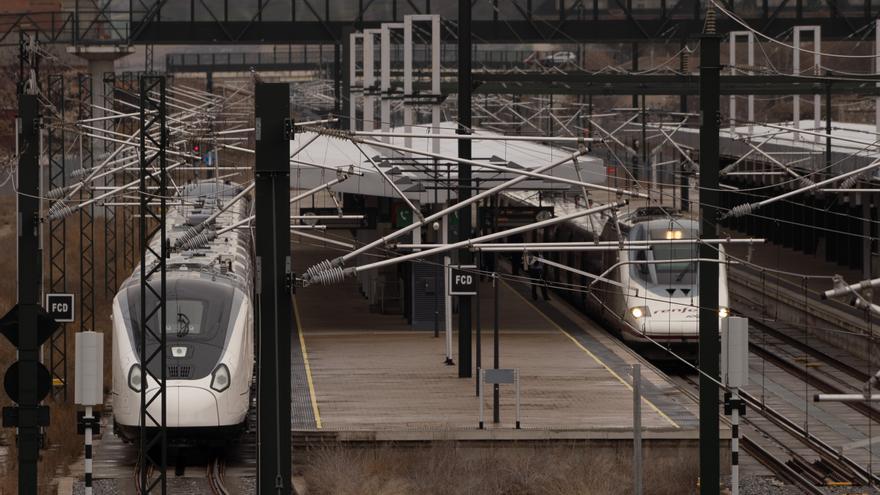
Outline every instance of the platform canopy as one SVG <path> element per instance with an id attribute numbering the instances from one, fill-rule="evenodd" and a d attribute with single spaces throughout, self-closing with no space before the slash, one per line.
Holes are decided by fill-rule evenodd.
<path id="1" fill-rule="evenodd" d="M 750 160 L 764 162 L 770 161 L 754 148 L 759 148 L 762 152 L 787 165 L 810 172 L 821 172 L 837 174 L 865 166 L 880 157 L 880 145 L 876 125 L 831 121 L 831 168 L 827 169 L 825 121 L 817 126 L 814 120 L 801 120 L 798 128 L 794 128 L 792 121 L 771 123 L 760 125 L 743 125 L 732 128 L 723 126 L 720 130 L 720 155 L 737 159 L 747 154 Z M 699 129 L 683 128 L 678 131 L 676 141 L 692 149 L 699 149 Z"/>
<path id="2" fill-rule="evenodd" d="M 457 179 L 457 162 L 415 155 L 407 156 L 403 153 L 369 144 L 358 144 L 364 153 L 351 141 L 326 135 L 315 136 L 315 132 L 301 132 L 291 142 L 291 174 L 291 187 L 298 189 L 312 188 L 335 178 L 337 170 L 347 170 L 352 166 L 356 175 L 333 187 L 334 191 L 386 197 L 398 197 L 397 192 L 390 186 L 365 155 L 369 156 L 410 199 L 425 204 L 443 202 L 456 197 Z M 532 170 L 570 156 L 574 147 L 567 149 L 526 141 L 507 141 L 473 140 L 471 160 L 522 170 Z M 578 158 L 581 181 L 604 185 L 606 177 L 603 161 L 597 157 L 589 154 Z M 484 167 L 474 166 L 472 172 L 474 188 L 486 189 L 519 175 L 512 172 L 501 172 Z M 519 190 L 568 191 L 572 185 L 530 178 L 516 185 Z M 547 171 L 546 175 L 577 180 L 578 174 L 574 164 L 570 162 Z M 456 139 L 440 139 L 438 154 L 448 157 L 457 157 L 458 145 Z M 410 148 L 432 152 L 432 138 L 413 137 Z M 406 146 L 404 137 L 369 137 L 364 139 L 379 141 L 385 139 L 393 145 Z M 454 135 L 455 123 L 445 121 L 441 126 L 441 135 Z M 429 134 L 431 129 L 415 125 L 410 133 Z M 474 134 L 489 136 L 502 135 L 477 128 Z M 403 127 L 396 127 L 387 132 L 404 133 Z"/>

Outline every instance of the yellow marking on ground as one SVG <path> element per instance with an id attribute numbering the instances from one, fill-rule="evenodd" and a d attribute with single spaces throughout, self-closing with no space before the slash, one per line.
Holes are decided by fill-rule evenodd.
<path id="1" fill-rule="evenodd" d="M 312 408 L 316 423 L 317 429 L 322 429 L 322 423 L 317 402 L 314 384 L 309 362 L 309 360 L 303 333 L 303 329 L 301 324 L 296 297 L 294 295 L 293 301 L 296 323 L 298 331 L 299 339 L 305 367 Z"/>
<path id="2" fill-rule="evenodd" d="M 628 389 L 632 391 L 632 385 L 624 379 L 597 356 L 583 345 L 573 336 L 561 327 L 553 320 L 530 301 L 516 290 L 511 287 L 505 282 L 501 281 L 506 286 L 559 331 L 569 339 L 579 348 L 588 355 Z M 658 414 L 676 428 L 680 428 L 680 426 L 651 401 L 643 396 L 642 400 L 646 403 Z"/>

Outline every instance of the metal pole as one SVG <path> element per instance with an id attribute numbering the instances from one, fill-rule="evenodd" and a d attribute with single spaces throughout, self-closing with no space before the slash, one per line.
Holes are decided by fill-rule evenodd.
<path id="1" fill-rule="evenodd" d="M 85 437 L 84 458 L 84 495 L 92 495 L 92 476 L 93 472 L 92 449 L 92 434 L 91 421 L 93 418 L 92 406 L 85 406 L 84 421 L 85 425 L 85 429 L 84 433 Z"/>
<path id="2" fill-rule="evenodd" d="M 633 437 L 634 441 L 633 448 L 633 495 L 642 495 L 643 491 L 643 476 L 642 437 L 641 404 L 641 379 L 640 364 L 632 364 L 633 411 Z"/>
<path id="3" fill-rule="evenodd" d="M 343 70 L 343 65 L 341 55 L 341 48 L 340 43 L 334 43 L 334 61 L 333 65 L 334 85 L 334 116 L 340 117 L 343 106 L 342 100 Z M 342 44 L 345 45 L 345 41 L 348 37 L 344 33 L 341 39 L 343 40 Z M 338 126 L 344 128 L 340 118 Z"/>
<path id="4" fill-rule="evenodd" d="M 479 394 L 479 375 L 482 365 L 481 325 L 481 316 L 480 293 L 480 280 L 481 276 L 477 275 L 478 279 L 477 284 L 477 293 L 475 297 L 476 338 L 476 351 L 475 362 L 477 382 L 477 394 Z M 477 256 L 478 262 L 477 266 L 478 270 L 482 270 L 482 253 Z"/>
<path id="5" fill-rule="evenodd" d="M 521 406 L 520 393 L 521 390 L 520 385 L 520 371 L 518 367 L 514 371 L 515 376 L 514 381 L 515 379 L 515 429 L 519 430 L 521 427 L 520 404 Z"/>
<path id="6" fill-rule="evenodd" d="M 700 295 L 699 326 L 700 406 L 700 495 L 718 494 L 720 479 L 718 392 L 719 360 L 718 263 L 699 261 L 699 285 Z M 718 183 L 719 178 L 720 76 L 720 38 L 714 31 L 714 9 L 707 12 L 709 29 L 701 36 L 700 103 L 702 119 L 700 130 L 700 200 L 701 239 L 715 238 L 719 204 Z M 700 260 L 718 259 L 717 245 L 702 243 L 699 248 Z"/>
<path id="7" fill-rule="evenodd" d="M 42 258 L 39 235 L 39 130 L 39 102 L 36 94 L 20 94 L 18 108 L 18 148 L 19 152 L 18 175 L 18 241 L 17 245 L 18 277 L 17 283 L 19 314 L 18 364 L 19 368 L 18 389 L 19 393 L 16 443 L 18 448 L 18 494 L 34 495 L 38 493 L 38 466 L 41 431 L 38 421 L 39 400 L 36 386 L 39 367 L 39 345 L 37 333 L 42 274 Z"/>
<path id="8" fill-rule="evenodd" d="M 66 223 L 64 219 L 48 219 L 49 261 L 49 292 L 60 293 L 66 292 Z M 67 362 L 66 358 L 67 344 L 67 335 L 65 324 L 61 324 L 60 329 L 51 336 L 49 343 L 49 367 L 53 381 L 52 393 L 54 398 L 67 401 Z M 47 140 L 49 183 L 49 190 L 66 187 L 66 165 L 65 154 L 66 150 L 65 131 L 62 125 L 48 127 Z M 64 123 L 65 107 L 65 78 L 61 75 L 48 77 L 48 96 L 50 101 L 57 109 L 60 123 Z M 61 387 L 53 386 L 56 380 L 60 381 Z"/>
<path id="9" fill-rule="evenodd" d="M 258 448 L 257 463 L 257 493 L 291 494 L 291 389 L 290 358 L 292 311 L 290 276 L 291 268 L 289 225 L 290 194 L 288 157 L 289 151 L 289 137 L 284 134 L 285 119 L 289 118 L 289 85 L 281 83 L 258 83 L 255 88 L 255 117 L 259 131 L 256 138 L 255 181 L 255 226 L 257 297 L 255 318 L 258 342 L 257 393 Z"/>
<path id="10" fill-rule="evenodd" d="M 731 388 L 731 402 L 733 406 L 731 409 L 731 426 L 732 430 L 731 437 L 731 495 L 739 495 L 739 465 L 738 461 L 739 447 L 739 401 L 738 388 Z"/>
<path id="11" fill-rule="evenodd" d="M 831 138 L 832 126 L 832 119 L 831 110 L 832 108 L 831 85 L 830 79 L 825 83 L 826 89 L 826 96 L 825 94 L 826 102 L 826 134 L 825 153 L 826 167 L 828 167 L 827 173 L 831 173 L 830 169 L 832 162 L 832 158 L 831 154 L 832 150 Z M 829 70 L 825 75 L 830 78 L 832 74 Z"/>
<path id="12" fill-rule="evenodd" d="M 471 99 L 472 84 L 471 79 L 471 58 L 472 54 L 471 31 L 471 0 L 458 0 L 458 123 L 457 134 L 470 134 L 472 122 Z M 459 301 L 459 330 L 458 337 L 459 365 L 458 374 L 460 378 L 470 377 L 472 373 L 471 327 L 472 323 L 471 300 L 466 296 Z M 471 164 L 458 163 L 458 201 L 466 201 L 471 195 Z M 458 241 L 471 238 L 472 217 L 472 208 L 470 204 L 459 211 Z M 458 140 L 458 158 L 471 159 L 472 144 L 471 140 Z M 459 252 L 459 264 L 472 264 L 472 252 L 462 248 Z"/>
<path id="13" fill-rule="evenodd" d="M 641 149 L 641 157 L 640 166 L 645 172 L 644 177 L 649 180 L 653 178 L 650 167 L 648 163 L 648 152 L 646 128 L 647 124 L 646 107 L 646 95 L 642 94 L 641 97 Z M 635 177 L 640 177 L 643 175 L 637 172 Z M 652 182 L 652 189 L 654 185 Z M 662 200 L 662 195 L 660 199 Z"/>
<path id="14" fill-rule="evenodd" d="M 449 294 L 449 284 L 450 256 L 443 256 L 443 267 L 444 273 L 443 275 L 444 285 L 443 289 L 444 293 L 444 331 L 446 355 L 444 363 L 449 366 L 454 365 L 454 361 L 452 355 L 452 298 Z M 445 221 L 444 223 L 444 231 L 446 228 Z"/>
<path id="15" fill-rule="evenodd" d="M 499 292 L 500 282 L 496 273 L 493 272 L 494 304 L 494 318 L 493 341 L 494 354 L 493 357 L 493 365 L 496 370 L 500 368 L 499 316 Z M 500 423 L 500 393 L 499 386 L 497 383 L 493 385 L 493 423 Z M 497 268 L 497 254 L 493 254 L 495 257 L 495 265 Z"/>
<path id="16" fill-rule="evenodd" d="M 140 419 L 138 472 L 142 494 L 166 493 L 167 442 L 166 417 L 167 409 L 166 380 L 167 376 L 166 335 L 166 226 L 165 219 L 167 170 L 165 152 L 167 144 L 165 78 L 158 76 L 141 76 L 139 80 L 140 133 L 139 184 L 140 217 L 139 221 L 140 239 L 140 340 L 139 344 L 140 386 Z M 155 154 L 146 153 L 148 142 L 160 151 Z M 157 476 L 150 478 L 149 465 L 157 466 Z M 158 93 L 156 98 L 148 97 L 151 90 Z M 155 237 L 159 241 L 156 247 L 150 243 Z M 154 193 L 159 200 L 155 203 Z"/>
<path id="17" fill-rule="evenodd" d="M 479 429 L 484 429 L 484 391 L 483 393 L 485 377 L 484 379 L 485 370 L 478 370 L 478 394 L 480 405 L 479 409 L 480 413 L 479 418 Z"/>
<path id="18" fill-rule="evenodd" d="M 639 70 L 639 46 L 637 42 L 633 42 L 631 47 L 632 51 L 631 69 L 633 73 L 637 73 Z M 638 107 L 638 95 L 634 94 L 632 97 L 632 107 Z"/>

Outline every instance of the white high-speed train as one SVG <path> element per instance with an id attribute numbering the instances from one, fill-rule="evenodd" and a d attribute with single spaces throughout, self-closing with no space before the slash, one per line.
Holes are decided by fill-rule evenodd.
<path id="1" fill-rule="evenodd" d="M 660 359 L 672 359 L 670 355 L 655 344 L 659 343 L 686 357 L 692 358 L 696 355 L 699 332 L 699 318 L 700 296 L 698 274 L 699 244 L 690 240 L 698 239 L 699 225 L 695 220 L 648 208 L 639 210 L 627 218 L 620 219 L 620 232 L 631 245 L 647 241 L 648 249 L 610 251 L 605 255 L 603 265 L 606 276 L 617 284 L 601 281 L 595 282 L 595 286 L 601 285 L 601 292 L 596 293 L 606 314 L 604 319 L 612 324 L 626 342 L 652 357 Z M 729 312 L 727 275 L 724 250 L 722 245 L 717 253 L 718 263 L 719 314 L 721 318 L 727 317 Z M 603 237 L 617 239 L 613 223 L 609 222 Z"/>
<path id="2" fill-rule="evenodd" d="M 647 249 L 611 249 L 604 251 L 576 251 L 533 253 L 549 260 L 599 277 L 588 277 L 549 265 L 544 266 L 544 278 L 558 288 L 557 293 L 589 315 L 603 322 L 626 342 L 648 357 L 657 360 L 675 359 L 656 343 L 690 360 L 696 358 L 699 334 L 698 323 L 700 299 L 698 277 L 699 243 L 687 241 L 698 238 L 699 226 L 696 221 L 684 215 L 653 207 L 646 207 L 618 213 L 616 225 L 611 215 L 598 215 L 591 218 L 579 218 L 529 235 L 524 239 L 517 240 L 544 242 L 609 241 L 615 244 L 621 237 L 633 245 L 642 242 Z M 719 315 L 723 318 L 729 315 L 727 274 L 723 244 L 717 254 L 719 261 Z M 575 206 L 563 199 L 545 198 L 543 204 L 555 206 L 558 213 L 569 213 Z M 525 193 L 508 193 L 508 204 L 534 205 L 532 198 Z"/>
<path id="3" fill-rule="evenodd" d="M 254 338 L 252 302 L 252 255 L 249 229 L 233 229 L 192 250 L 174 250 L 166 260 L 166 424 L 171 443 L 224 444 L 245 430 L 251 398 L 254 355 Z M 115 432 L 127 441 L 135 440 L 139 432 L 141 387 L 156 388 L 158 384 L 150 378 L 145 385 L 139 357 L 141 300 L 140 271 L 138 267 L 121 286 L 113 301 L 112 399 Z M 205 220 L 244 189 L 239 184 L 209 180 L 202 180 L 185 186 L 178 198 L 182 203 L 169 208 L 166 214 L 167 234 L 171 246 L 193 226 Z M 216 231 L 250 215 L 250 202 L 246 196 L 222 212 L 208 228 Z M 147 308 L 156 305 L 155 297 L 148 293 Z M 149 409 L 157 418 L 159 405 L 155 402 Z M 160 372 L 157 361 L 150 371 L 158 377 Z M 151 328 L 159 328 L 158 315 L 151 322 Z M 154 352 L 157 344 L 148 342 L 147 351 Z M 158 238 L 150 241 L 158 253 Z M 149 282 L 158 290 L 158 279 Z"/>

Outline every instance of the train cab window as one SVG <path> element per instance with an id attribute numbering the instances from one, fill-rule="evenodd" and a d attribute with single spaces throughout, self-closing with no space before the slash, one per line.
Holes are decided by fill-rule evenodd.
<path id="1" fill-rule="evenodd" d="M 657 242 L 650 247 L 655 260 L 664 262 L 656 264 L 657 279 L 655 283 L 666 286 L 679 285 L 694 285 L 697 280 L 697 262 L 691 260 L 698 258 L 698 243 L 681 243 L 682 240 L 698 238 L 698 232 L 688 224 L 677 222 L 658 226 L 660 228 L 650 228 L 649 237 L 652 241 L 674 241 L 669 243 Z"/>
<path id="2" fill-rule="evenodd" d="M 165 307 L 166 314 L 165 333 L 169 341 L 193 341 L 223 343 L 232 311 L 234 290 L 230 287 L 199 280 L 187 279 L 168 281 Z M 132 329 L 136 346 L 139 345 L 140 293 L 139 285 L 128 288 L 128 307 L 130 316 L 129 323 Z M 148 293 L 147 307 L 156 307 L 156 299 L 152 293 Z M 158 314 L 154 314 L 150 321 L 151 328 L 159 328 Z"/>
<path id="3" fill-rule="evenodd" d="M 657 244 L 653 246 L 651 250 L 654 254 L 655 259 L 669 262 L 663 263 L 656 264 L 657 279 L 656 283 L 663 285 L 692 285 L 696 283 L 697 273 L 697 263 L 693 261 L 675 261 L 678 260 L 691 260 L 697 258 L 697 244 Z"/>
<path id="4" fill-rule="evenodd" d="M 202 333 L 204 318 L 204 313 L 208 306 L 207 302 L 198 300 L 188 299 L 174 299 L 167 304 L 169 310 L 166 319 L 166 334 L 175 334 L 179 339 L 190 335 L 198 335 Z"/>
<path id="5" fill-rule="evenodd" d="M 683 285 L 692 285 L 696 283 L 697 275 L 697 263 L 692 260 L 698 257 L 698 247 L 696 243 L 669 242 L 671 243 L 656 242 L 648 249 L 634 252 L 634 258 L 638 263 L 634 264 L 632 271 L 635 277 L 649 283 L 666 286 Z M 678 241 L 697 237 L 697 232 L 688 225 L 670 224 L 663 222 L 656 226 L 652 224 L 641 224 L 634 227 L 629 236 L 630 242 L 635 242 L 648 240 L 655 241 L 669 240 Z"/>

